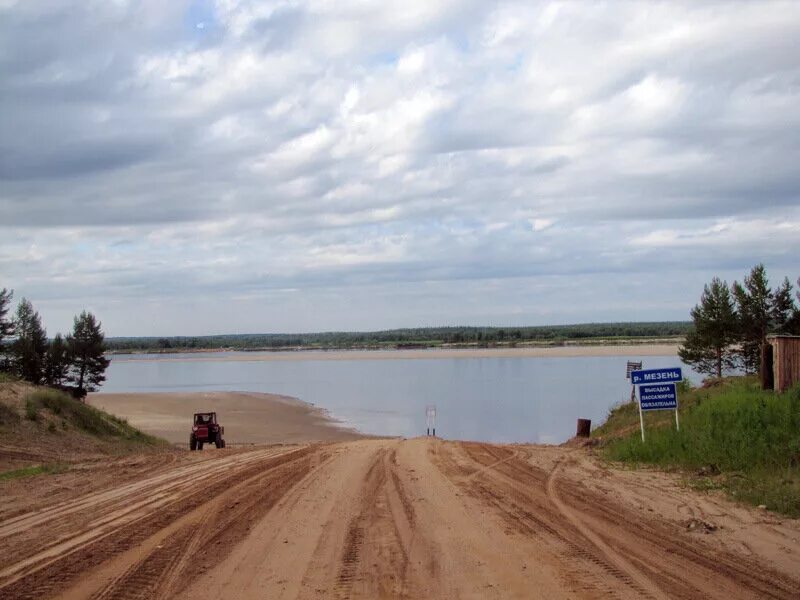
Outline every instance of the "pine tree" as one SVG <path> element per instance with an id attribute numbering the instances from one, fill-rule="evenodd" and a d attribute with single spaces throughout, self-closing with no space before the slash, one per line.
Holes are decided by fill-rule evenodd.
<path id="1" fill-rule="evenodd" d="M 101 323 L 97 321 L 93 314 L 84 310 L 79 316 L 75 317 L 72 335 L 67 338 L 71 363 L 67 379 L 70 383 L 74 384 L 74 395 L 79 398 L 84 398 L 87 393 L 95 391 L 105 380 L 105 371 L 110 362 L 104 355 L 104 335 L 101 329 Z"/>
<path id="2" fill-rule="evenodd" d="M 0 343 L 2 343 L 3 338 L 13 335 L 14 329 L 13 322 L 6 317 L 10 307 L 11 300 L 13 297 L 13 290 L 8 290 L 4 287 L 0 292 Z"/>
<path id="3" fill-rule="evenodd" d="M 737 362 L 736 343 L 737 319 L 734 304 L 727 283 L 715 277 L 710 284 L 705 286 L 699 304 L 692 309 L 691 314 L 695 329 L 688 334 L 684 343 L 679 349 L 678 354 L 683 362 L 690 365 L 698 372 L 721 377 L 724 370 L 734 368 Z"/>
<path id="4" fill-rule="evenodd" d="M 796 309 L 792 293 L 792 285 L 787 276 L 780 287 L 773 291 L 773 302 L 770 313 L 771 323 L 773 327 L 773 332 L 783 334 L 792 333 L 792 320 L 796 313 Z"/>
<path id="5" fill-rule="evenodd" d="M 764 265 L 760 264 L 755 266 L 744 280 L 744 285 L 734 282 L 733 291 L 737 306 L 739 318 L 739 330 L 741 342 L 741 351 L 744 367 L 750 372 L 759 372 L 761 360 L 761 349 L 766 343 L 766 337 L 768 333 L 783 332 L 790 326 L 794 310 L 794 305 L 791 294 L 791 284 L 786 279 L 781 287 L 774 291 L 770 289 Z"/>
<path id="6" fill-rule="evenodd" d="M 14 331 L 13 321 L 6 316 L 10 308 L 10 303 L 13 296 L 13 292 L 4 288 L 0 292 L 0 371 L 10 370 L 12 364 L 7 359 L 4 344 L 4 338 L 12 336 Z"/>
<path id="7" fill-rule="evenodd" d="M 47 384 L 52 386 L 59 387 L 63 386 L 67 379 L 70 363 L 69 347 L 59 332 L 50 343 L 45 356 L 44 371 L 44 379 Z"/>
<path id="8" fill-rule="evenodd" d="M 14 325 L 16 337 L 10 347 L 14 372 L 23 379 L 35 384 L 40 384 L 43 380 L 44 359 L 48 347 L 47 338 L 38 313 L 34 310 L 32 305 L 27 299 L 23 298 L 18 306 Z"/>
<path id="9" fill-rule="evenodd" d="M 792 315 L 785 328 L 787 333 L 795 335 L 800 335 L 800 307 L 795 306 Z M 798 290 L 795 295 L 800 303 L 800 278 L 798 278 L 797 282 Z"/>

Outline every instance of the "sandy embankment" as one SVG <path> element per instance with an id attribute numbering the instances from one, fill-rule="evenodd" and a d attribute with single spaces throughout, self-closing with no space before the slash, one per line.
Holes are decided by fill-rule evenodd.
<path id="1" fill-rule="evenodd" d="M 180 354 L 149 354 L 145 356 L 120 354 L 113 355 L 113 360 L 119 362 L 167 359 L 177 361 L 245 361 L 249 362 L 268 361 L 339 360 L 445 359 L 450 358 L 483 358 L 550 357 L 554 358 L 623 356 L 632 357 L 655 356 L 677 356 L 679 344 L 666 343 L 662 344 L 601 345 L 546 347 L 490 348 L 459 349 L 453 348 L 410 349 L 406 350 L 316 350 L 240 352 L 217 351 Z"/>
<path id="2" fill-rule="evenodd" d="M 193 414 L 197 412 L 216 411 L 220 422 L 225 428 L 225 439 L 232 443 L 300 443 L 318 441 L 343 441 L 357 439 L 362 436 L 351 430 L 341 427 L 322 410 L 294 398 L 264 393 L 234 392 L 181 392 L 177 393 L 106 393 L 90 394 L 88 403 L 127 420 L 132 425 L 150 434 L 158 436 L 174 443 L 188 443 Z"/>

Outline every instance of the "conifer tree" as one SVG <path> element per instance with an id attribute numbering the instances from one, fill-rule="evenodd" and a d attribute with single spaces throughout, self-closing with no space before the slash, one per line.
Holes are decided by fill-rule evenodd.
<path id="1" fill-rule="evenodd" d="M 93 314 L 84 310 L 80 315 L 75 317 L 72 335 L 67 338 L 70 360 L 71 362 L 67 380 L 74 385 L 74 395 L 79 398 L 84 398 L 88 392 L 94 392 L 105 380 L 105 371 L 110 362 L 104 355 L 104 335 L 101 329 L 101 323 L 97 321 Z"/>
<path id="2" fill-rule="evenodd" d="M 796 304 L 792 314 L 792 315 L 785 328 L 787 333 L 795 335 L 800 335 L 800 308 Z M 795 295 L 800 303 L 800 278 L 798 278 L 797 282 L 798 290 Z"/>
<path id="3" fill-rule="evenodd" d="M 13 321 L 7 316 L 10 308 L 10 303 L 13 296 L 13 292 L 4 288 L 0 292 L 0 371 L 10 370 L 11 364 L 7 358 L 4 346 L 4 338 L 10 337 L 14 333 Z"/>
<path id="4" fill-rule="evenodd" d="M 741 342 L 741 351 L 744 367 L 750 372 L 758 372 L 761 361 L 761 349 L 766 343 L 766 334 L 784 332 L 790 325 L 794 310 L 794 305 L 791 293 L 791 284 L 786 279 L 781 287 L 774 291 L 770 289 L 764 265 L 758 263 L 744 279 L 744 285 L 734 282 L 733 291 L 737 306 L 739 321 L 739 330 Z"/>
<path id="5" fill-rule="evenodd" d="M 39 384 L 43 382 L 45 353 L 48 347 L 47 338 L 38 313 L 34 310 L 32 305 L 27 299 L 23 298 L 18 306 L 14 325 L 16 337 L 10 347 L 13 365 L 13 369 L 19 377 L 34 384 Z"/>
<path id="6" fill-rule="evenodd" d="M 687 336 L 678 353 L 683 362 L 690 365 L 698 372 L 721 377 L 724 370 L 734 368 L 737 361 L 736 347 L 737 315 L 727 282 L 714 278 L 711 283 L 706 285 L 699 304 L 694 307 L 691 312 L 694 328 Z"/>
<path id="7" fill-rule="evenodd" d="M 52 386 L 59 387 L 63 386 L 67 379 L 70 363 L 69 348 L 67 343 L 59 332 L 50 343 L 45 356 L 44 373 L 44 379 L 47 384 Z"/>
<path id="8" fill-rule="evenodd" d="M 773 302 L 770 315 L 774 333 L 782 333 L 780 334 L 792 333 L 792 320 L 796 313 L 796 309 L 792 293 L 792 285 L 787 276 L 780 287 L 773 291 Z"/>
<path id="9" fill-rule="evenodd" d="M 7 316 L 10 307 L 10 303 L 13 296 L 13 292 L 4 288 L 0 292 L 0 342 L 1 344 L 4 338 L 13 335 L 14 328 L 13 323 Z"/>

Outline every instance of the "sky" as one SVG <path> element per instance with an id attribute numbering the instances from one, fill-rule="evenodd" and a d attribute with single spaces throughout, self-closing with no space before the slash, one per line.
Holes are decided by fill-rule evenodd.
<path id="1" fill-rule="evenodd" d="M 71 329 L 72 316 L 87 308 L 99 317 L 108 336 L 379 329 L 447 325 L 530 325 L 610 321 L 685 320 L 710 278 L 739 279 L 762 261 L 773 283 L 800 273 L 800 2 L 515 2 L 404 0 L 362 1 L 0 0 L 0 285 L 33 302 L 50 334 Z"/>

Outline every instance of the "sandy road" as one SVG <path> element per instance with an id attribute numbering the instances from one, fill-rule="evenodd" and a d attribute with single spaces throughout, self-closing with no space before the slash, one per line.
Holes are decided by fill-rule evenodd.
<path id="1" fill-rule="evenodd" d="M 0 523 L 0 594 L 4 598 L 527 598 L 796 598 L 800 583 L 800 527 L 793 521 L 755 520 L 728 504 L 713 503 L 715 518 L 726 527 L 708 536 L 686 528 L 677 516 L 696 510 L 706 518 L 711 505 L 653 475 L 614 474 L 589 458 L 583 450 L 419 440 L 363 440 L 344 443 L 202 453 L 202 460 L 176 461 L 153 473 L 18 514 Z"/>

